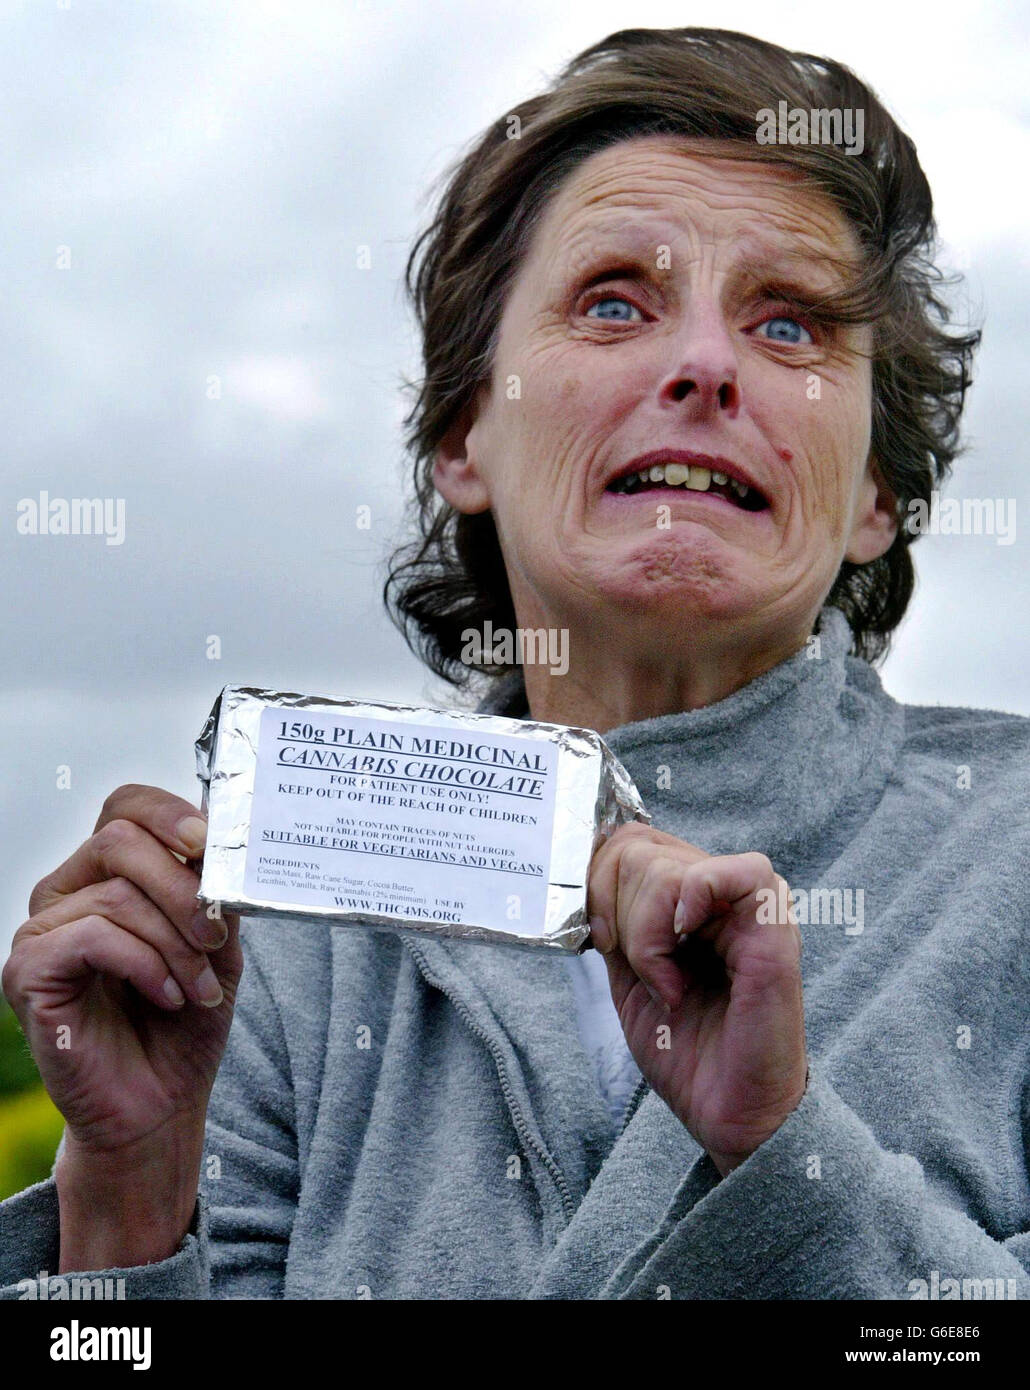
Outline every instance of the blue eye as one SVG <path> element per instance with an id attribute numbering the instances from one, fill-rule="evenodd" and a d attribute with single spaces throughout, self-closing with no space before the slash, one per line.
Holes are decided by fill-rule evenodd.
<path id="1" fill-rule="evenodd" d="M 803 343 L 813 343 L 814 339 L 808 329 L 794 319 L 786 316 L 777 316 L 765 321 L 759 328 L 767 328 L 771 330 L 767 336 L 773 341 L 797 345 Z M 801 333 L 807 335 L 803 341 L 800 337 Z"/>
<path id="2" fill-rule="evenodd" d="M 620 296 L 610 295 L 598 300 L 591 304 L 585 312 L 589 316 L 593 310 L 599 310 L 595 317 L 616 321 L 627 322 L 632 321 L 611 310 L 622 308 L 631 310 L 639 315 L 639 310 L 632 303 Z"/>

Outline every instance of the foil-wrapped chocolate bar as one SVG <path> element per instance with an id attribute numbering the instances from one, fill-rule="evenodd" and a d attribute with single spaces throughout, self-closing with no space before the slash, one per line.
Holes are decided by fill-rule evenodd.
<path id="1" fill-rule="evenodd" d="M 221 691 L 196 745 L 198 775 L 203 785 L 208 834 L 198 898 L 204 903 L 242 913 L 408 930 L 489 943 L 577 952 L 587 942 L 586 885 L 592 852 L 619 824 L 650 819 L 627 773 L 598 734 L 585 729 L 435 708 L 303 695 L 229 685 Z"/>

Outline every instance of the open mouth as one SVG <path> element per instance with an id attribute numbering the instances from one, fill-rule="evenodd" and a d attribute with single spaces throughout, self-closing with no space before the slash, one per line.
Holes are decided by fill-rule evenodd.
<path id="1" fill-rule="evenodd" d="M 767 510 L 769 505 L 764 496 L 755 489 L 724 473 L 697 466 L 679 463 L 653 464 L 642 471 L 622 476 L 611 483 L 605 491 L 618 495 L 634 495 L 642 492 L 664 490 L 681 490 L 709 493 L 720 497 L 740 509 L 753 512 Z"/>

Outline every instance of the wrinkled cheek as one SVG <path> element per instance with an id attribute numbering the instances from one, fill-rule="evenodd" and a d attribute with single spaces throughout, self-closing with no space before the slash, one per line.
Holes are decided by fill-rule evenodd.
<path id="1" fill-rule="evenodd" d="M 809 477 L 803 481 L 800 488 L 802 518 L 807 534 L 816 534 L 836 540 L 843 533 L 847 504 L 845 479 L 840 476 L 838 459 L 830 458 L 824 466 L 815 465 Z"/>
<path id="2" fill-rule="evenodd" d="M 550 567 L 554 556 L 561 552 L 562 538 L 560 532 L 562 518 L 551 488 L 547 487 L 542 477 L 510 480 L 516 485 L 506 490 L 494 508 L 494 517 L 503 553 L 507 560 L 528 575 Z"/>

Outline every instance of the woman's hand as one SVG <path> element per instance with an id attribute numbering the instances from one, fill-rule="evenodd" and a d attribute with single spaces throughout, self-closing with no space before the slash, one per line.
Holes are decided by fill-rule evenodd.
<path id="1" fill-rule="evenodd" d="M 632 1055 L 646 1079 L 709 1154 L 724 1177 L 770 1137 L 797 1106 L 806 1089 L 807 1071 L 800 958 L 801 938 L 786 885 L 761 853 L 713 856 L 668 834 L 635 823 L 621 827 L 596 851 L 590 870 L 588 904 L 594 945 L 605 955 L 614 1002 Z"/>
<path id="2" fill-rule="evenodd" d="M 203 854 L 205 825 L 194 805 L 158 788 L 130 785 L 119 788 L 106 801 L 91 838 L 32 890 L 29 919 L 18 929 L 2 977 L 3 991 L 18 1017 L 47 1090 L 66 1120 L 65 1145 L 56 1172 L 62 1219 L 62 1268 L 94 1269 L 161 1258 L 173 1252 L 188 1227 L 195 1203 L 208 1099 L 227 1039 L 242 962 L 236 916 L 210 919 L 196 899 L 198 872 L 176 855 L 193 858 Z"/>

